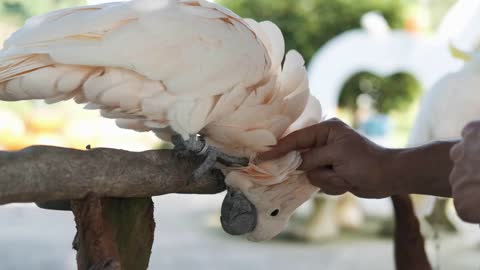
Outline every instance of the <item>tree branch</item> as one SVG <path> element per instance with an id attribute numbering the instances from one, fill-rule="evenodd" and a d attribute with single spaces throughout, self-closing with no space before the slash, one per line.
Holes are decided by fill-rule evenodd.
<path id="1" fill-rule="evenodd" d="M 133 152 L 104 148 L 97 148 L 85 151 L 51 146 L 31 146 L 20 151 L 14 152 L 0 152 L 0 204 L 62 200 L 82 199 L 92 192 L 99 197 L 111 197 L 126 198 L 149 197 L 172 193 L 214 194 L 223 191 L 225 187 L 223 174 L 218 170 L 212 170 L 200 179 L 188 185 L 186 181 L 201 163 L 202 159 L 179 159 L 174 157 L 171 150 L 154 150 L 142 152 Z"/>

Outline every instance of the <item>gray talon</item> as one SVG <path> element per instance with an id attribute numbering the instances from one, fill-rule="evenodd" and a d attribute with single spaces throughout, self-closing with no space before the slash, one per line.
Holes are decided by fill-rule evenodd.
<path id="1" fill-rule="evenodd" d="M 230 156 L 220 152 L 218 152 L 218 162 L 219 162 L 226 166 L 231 166 L 235 165 L 244 167 L 248 166 L 249 162 L 249 159 L 240 157 Z"/>
<path id="2" fill-rule="evenodd" d="M 212 151 L 208 150 L 207 149 L 206 157 L 202 164 L 194 171 L 193 175 L 193 179 L 198 179 L 204 175 L 209 171 L 214 168 L 217 161 L 217 156 L 216 152 Z"/>
<path id="3" fill-rule="evenodd" d="M 188 140 L 184 140 L 182 136 L 178 135 L 174 135 L 171 140 L 174 145 L 173 153 L 176 158 L 182 158 L 194 156 L 204 157 L 205 159 L 201 165 L 195 171 L 190 179 L 187 179 L 187 184 L 190 184 L 201 177 L 215 166 L 216 162 L 220 163 L 227 166 L 239 165 L 240 166 L 247 166 L 249 161 L 247 158 L 241 158 L 227 155 L 217 150 L 215 147 L 209 146 L 201 136 L 194 135 L 190 136 Z"/>

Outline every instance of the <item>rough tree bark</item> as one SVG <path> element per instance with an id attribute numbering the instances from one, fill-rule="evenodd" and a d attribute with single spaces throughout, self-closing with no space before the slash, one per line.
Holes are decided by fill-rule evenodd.
<path id="1" fill-rule="evenodd" d="M 72 201 L 72 208 L 77 226 L 77 234 L 74 240 L 74 247 L 77 251 L 77 264 L 79 270 L 146 270 L 149 264 L 154 235 L 155 224 L 153 216 L 153 203 L 150 198 L 128 199 L 118 199 L 100 198 L 94 195 L 89 195 L 85 200 Z"/>
<path id="2" fill-rule="evenodd" d="M 73 245 L 77 252 L 78 270 L 147 270 L 154 234 L 153 203 L 150 197 L 170 193 L 184 193 L 213 194 L 223 191 L 225 187 L 223 174 L 217 170 L 213 170 L 197 181 L 188 185 L 186 181 L 196 167 L 201 164 L 201 160 L 175 158 L 169 150 L 157 150 L 141 152 L 131 152 L 120 150 L 99 148 L 86 151 L 46 146 L 33 146 L 17 152 L 0 152 L 0 204 L 19 202 L 34 202 L 56 200 L 72 200 L 71 205 L 77 226 L 77 233 Z"/>
<path id="3" fill-rule="evenodd" d="M 187 186 L 187 179 L 195 169 L 201 164 L 201 160 L 191 159 L 178 159 L 173 156 L 171 150 L 154 150 L 142 152 L 132 152 L 121 150 L 101 148 L 97 148 L 87 151 L 47 146 L 32 146 L 16 152 L 0 152 L 0 204 L 80 199 L 85 198 L 88 194 L 93 193 L 100 197 L 137 198 L 142 197 L 150 197 L 172 193 L 207 194 L 217 193 L 225 190 L 224 175 L 218 170 L 212 170 L 193 183 Z"/>

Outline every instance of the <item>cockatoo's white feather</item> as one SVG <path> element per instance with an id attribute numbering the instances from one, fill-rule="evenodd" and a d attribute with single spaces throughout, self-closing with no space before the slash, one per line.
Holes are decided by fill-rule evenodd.
<path id="1" fill-rule="evenodd" d="M 244 20 L 221 6 L 205 1 L 138 0 L 134 1 L 73 8 L 56 11 L 30 19 L 23 27 L 9 38 L 0 54 L 0 96 L 3 100 L 42 99 L 52 102 L 73 98 L 77 101 L 95 104 L 87 108 L 99 107 L 104 117 L 120 119 L 144 119 L 144 127 L 140 129 L 169 127 L 186 137 L 191 134 L 202 133 L 208 134 L 208 139 L 217 146 L 232 154 L 248 156 L 255 152 L 267 149 L 299 115 L 303 109 L 308 95 L 308 88 L 303 58 L 296 52 L 288 52 L 282 71 L 281 66 L 284 52 L 284 41 L 280 30 L 271 22 L 258 23 L 252 20 Z M 239 116 L 250 110 L 250 115 L 262 115 L 253 125 L 244 120 L 231 121 Z M 136 121 L 135 127 L 138 131 L 142 122 Z"/>
<path id="2" fill-rule="evenodd" d="M 297 208 L 319 191 L 319 188 L 311 185 L 304 173 L 296 170 L 300 165 L 302 161 L 299 152 L 292 152 L 278 159 L 259 163 L 250 163 L 248 167 L 235 169 L 227 174 L 226 181 L 227 185 L 241 191 L 257 208 L 257 225 L 253 231 L 247 234 L 248 239 L 254 241 L 260 241 L 271 239 L 283 230 L 288 223 L 290 217 Z M 310 96 L 305 109 L 299 118 L 289 128 L 284 134 L 316 124 L 323 120 L 321 105 L 316 98 Z"/>
<path id="3" fill-rule="evenodd" d="M 480 77 L 480 56 L 477 51 L 476 57 L 472 57 L 472 61 L 468 61 L 459 71 L 450 73 L 441 78 L 425 95 L 422 99 L 420 109 L 411 132 L 408 144 L 412 147 L 422 145 L 437 140 L 447 140 L 460 139 L 462 130 L 469 122 L 480 119 L 480 97 L 479 93 Z M 436 199 L 432 196 L 414 196 L 415 208 L 417 215 L 423 216 L 427 216 L 431 214 L 435 205 Z"/>
<path id="4" fill-rule="evenodd" d="M 77 103 L 86 103 L 85 109 L 99 109 L 104 117 L 115 119 L 119 127 L 143 131 L 153 130 L 160 138 L 168 140 L 177 133 L 187 139 L 190 135 L 201 134 L 209 144 L 230 155 L 253 157 L 257 152 L 269 150 L 296 120 L 298 129 L 321 119 L 321 106 L 309 94 L 307 74 L 302 56 L 296 51 L 287 52 L 282 68 L 285 47 L 282 33 L 274 23 L 243 19 L 227 9 L 204 0 L 135 0 L 131 1 L 64 9 L 32 18 L 6 41 L 0 55 L 0 99 L 11 101 L 27 99 L 43 99 L 51 103 L 73 98 Z M 270 238 L 279 233 L 294 210 L 318 189 L 310 185 L 303 174 L 295 171 L 301 162 L 299 153 L 292 153 L 282 159 L 260 164 L 252 164 L 240 170 L 227 169 L 227 182 L 235 187 L 250 183 L 251 189 L 243 190 L 256 206 L 261 217 L 256 230 L 250 237 L 257 240 Z M 283 209 L 277 219 L 263 218 L 271 203 Z M 308 112 L 317 114 L 312 118 L 303 112 L 310 97 Z M 297 121 L 302 113 L 307 120 Z"/>

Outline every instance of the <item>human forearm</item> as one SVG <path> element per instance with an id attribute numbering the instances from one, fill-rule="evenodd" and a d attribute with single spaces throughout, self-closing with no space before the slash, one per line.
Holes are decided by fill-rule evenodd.
<path id="1" fill-rule="evenodd" d="M 391 181 L 392 191 L 395 194 L 423 194 L 447 197 L 451 197 L 451 188 L 449 182 L 449 175 L 454 165 L 449 156 L 449 152 L 451 148 L 457 141 L 443 141 L 441 142 L 436 142 L 419 147 L 403 149 L 393 149 L 387 150 L 387 156 L 384 163 L 384 177 L 386 181 Z"/>
<path id="2" fill-rule="evenodd" d="M 260 159 L 274 159 L 286 154 L 291 151 L 302 151 L 303 162 L 299 169 L 306 171 L 308 178 L 312 184 L 320 188 L 324 192 L 331 195 L 338 195 L 346 192 L 350 192 L 359 197 L 368 198 L 382 198 L 398 194 L 428 194 L 440 196 L 451 196 L 451 189 L 449 183 L 449 175 L 452 169 L 452 162 L 449 157 L 449 150 L 456 142 L 439 142 L 416 148 L 402 149 L 387 149 L 375 144 L 338 119 L 331 119 L 305 129 L 294 132 L 281 139 L 275 148 L 268 152 L 261 155 Z"/>

